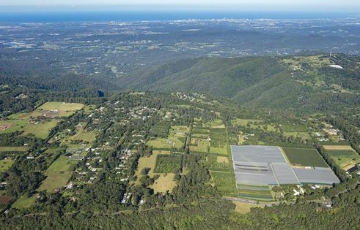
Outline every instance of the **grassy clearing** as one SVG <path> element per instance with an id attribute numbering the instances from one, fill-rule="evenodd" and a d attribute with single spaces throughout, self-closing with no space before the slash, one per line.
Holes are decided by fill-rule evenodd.
<path id="1" fill-rule="evenodd" d="M 203 162 L 206 167 L 207 168 L 211 171 L 216 171 L 233 172 L 233 168 L 231 163 L 229 157 L 219 156 L 216 155 L 218 154 L 207 153 L 205 159 Z M 198 153 L 201 154 L 203 153 Z"/>
<path id="2" fill-rule="evenodd" d="M 21 209 L 19 210 L 31 207 L 34 203 L 35 205 L 36 200 L 36 196 L 34 196 L 28 197 L 24 195 L 22 196 L 18 199 L 15 202 L 12 206 L 12 208 Z"/>
<path id="3" fill-rule="evenodd" d="M 328 167 L 326 163 L 323 159 L 315 149 L 292 148 L 287 147 L 283 147 L 282 149 L 289 160 L 291 164 L 296 165 L 306 166 L 319 167 Z"/>
<path id="4" fill-rule="evenodd" d="M 280 126 L 282 131 L 285 132 L 290 132 L 288 133 L 295 132 L 299 133 L 303 132 L 307 132 L 307 128 L 303 125 L 297 124 L 281 124 L 281 126 Z"/>
<path id="5" fill-rule="evenodd" d="M 52 163 L 48 169 L 46 170 L 45 174 L 47 177 L 43 182 L 38 190 L 38 191 L 42 191 L 45 190 L 49 192 L 54 192 L 55 189 L 60 188 L 61 188 L 66 185 L 69 180 L 71 176 L 72 172 L 71 167 L 77 163 L 73 161 L 69 161 L 67 157 L 63 156 L 60 156 L 56 161 Z"/>
<path id="6" fill-rule="evenodd" d="M 294 71 L 303 70 L 302 64 L 306 64 L 311 66 L 313 68 L 318 68 L 326 66 L 333 64 L 332 63 L 329 58 L 320 56 L 321 55 L 318 55 L 314 56 L 305 56 L 297 57 L 282 59 L 282 62 L 287 65 L 288 65 L 291 70 L 296 70 Z"/>
<path id="7" fill-rule="evenodd" d="M 237 213 L 244 214 L 249 213 L 251 210 L 251 208 L 263 208 L 263 206 L 247 203 L 242 202 L 238 201 L 234 201 L 232 202 L 236 205 L 235 210 Z"/>
<path id="8" fill-rule="evenodd" d="M 225 128 L 225 125 L 224 125 L 222 120 L 221 119 L 217 119 L 215 120 L 214 120 L 210 122 L 205 124 L 206 127 L 215 128 L 213 129 L 220 128 Z"/>
<path id="9" fill-rule="evenodd" d="M 191 140 L 190 151 L 195 152 L 201 152 L 205 153 L 209 152 L 210 144 L 209 140 L 205 139 L 197 138 L 192 138 Z"/>
<path id="10" fill-rule="evenodd" d="M 29 124 L 24 128 L 24 132 L 23 135 L 32 134 L 39 138 L 44 139 L 45 139 L 48 137 L 50 130 L 51 129 L 55 127 L 59 121 L 60 120 L 53 120 L 49 121 L 44 121 L 40 122 L 37 124 Z"/>
<path id="11" fill-rule="evenodd" d="M 96 139 L 96 133 L 94 132 L 89 132 L 81 131 L 79 132 L 78 132 L 73 136 L 69 139 L 74 140 L 82 140 L 80 141 L 91 143 L 95 141 Z"/>
<path id="12" fill-rule="evenodd" d="M 155 175 L 154 172 L 155 167 L 158 154 L 159 155 L 167 155 L 171 153 L 168 151 L 153 151 L 153 153 L 151 156 L 147 157 L 141 157 L 138 161 L 138 167 L 136 173 L 135 171 L 135 175 L 139 178 L 141 177 L 141 171 L 145 168 L 150 168 L 150 170 L 148 174 L 151 178 L 152 177 Z"/>
<path id="13" fill-rule="evenodd" d="M 172 126 L 171 129 L 173 130 L 174 134 L 174 136 L 186 137 L 188 134 L 190 130 L 191 129 L 187 126 Z M 171 131 L 170 129 L 170 136 L 172 132 Z"/>
<path id="14" fill-rule="evenodd" d="M 85 106 L 82 104 L 78 103 L 74 103 L 56 102 L 46 102 L 46 103 L 39 107 L 37 110 L 58 110 L 59 112 L 59 116 L 67 117 L 72 115 L 73 114 L 78 110 L 80 110 Z"/>
<path id="15" fill-rule="evenodd" d="M 338 165 L 343 169 L 346 170 L 348 170 L 353 167 L 357 164 L 360 163 L 360 157 L 355 151 L 351 150 L 328 150 L 327 152 L 329 155 L 335 162 Z"/>
<path id="16" fill-rule="evenodd" d="M 26 152 L 28 149 L 28 147 L 24 146 L 15 146 L 17 147 L 11 146 L 1 146 L 0 148 L 0 152 Z"/>
<path id="17" fill-rule="evenodd" d="M 171 192 L 172 190 L 176 185 L 176 181 L 174 181 L 175 173 L 168 173 L 166 174 L 160 174 L 160 177 L 155 181 L 153 185 L 149 186 L 153 189 L 154 189 L 155 193 L 160 193 L 158 192 L 164 193 L 168 191 Z"/>
<path id="18" fill-rule="evenodd" d="M 28 120 L 30 117 L 32 113 L 33 112 L 19 112 L 21 113 L 16 113 L 9 116 L 8 118 L 14 120 Z"/>
<path id="19" fill-rule="evenodd" d="M 211 143 L 210 146 L 210 153 L 215 153 L 221 155 L 227 156 L 229 155 L 228 148 L 228 138 L 227 134 L 226 129 L 211 129 L 210 132 Z"/>
<path id="20" fill-rule="evenodd" d="M 235 177 L 233 172 L 226 172 L 210 171 L 210 173 L 212 180 L 213 183 L 217 188 L 223 196 L 225 196 L 236 197 L 238 193 L 236 188 L 235 185 Z"/>
<path id="21" fill-rule="evenodd" d="M 0 121 L 0 134 L 6 133 L 10 133 L 18 131 L 22 131 L 28 124 L 29 123 L 25 120 L 8 120 L 4 121 Z"/>
<path id="22" fill-rule="evenodd" d="M 152 147 L 155 149 L 181 149 L 185 144 L 185 136 L 187 135 L 188 129 L 186 126 L 175 126 L 170 129 L 170 133 L 168 137 L 169 138 L 157 138 L 153 140 L 148 140 L 147 145 Z"/>
<path id="23" fill-rule="evenodd" d="M 14 162 L 14 160 L 10 159 L 3 159 L 5 160 L 0 160 L 0 173 L 5 172 L 11 167 Z"/>
<path id="24" fill-rule="evenodd" d="M 159 192 L 163 192 L 170 191 L 171 193 L 172 189 L 176 186 L 176 181 L 174 181 L 174 178 L 175 174 L 173 173 L 154 173 L 154 170 L 156 165 L 157 157 L 160 155 L 168 155 L 171 153 L 168 151 L 153 151 L 153 154 L 149 157 L 141 157 L 138 162 L 138 168 L 135 173 L 135 174 L 138 178 L 139 179 L 142 175 L 141 176 L 141 171 L 145 168 L 150 168 L 150 170 L 148 174 L 150 177 L 155 177 L 153 176 L 157 175 L 161 176 L 149 187 L 153 188 L 156 193 Z M 139 180 L 135 183 L 139 184 Z"/>
<path id="25" fill-rule="evenodd" d="M 217 156 L 217 162 L 220 163 L 229 163 L 229 158 L 227 157 L 221 156 Z"/>
<path id="26" fill-rule="evenodd" d="M 93 111 L 96 107 L 96 105 L 85 105 L 83 108 L 85 113 L 88 114 L 90 114 L 92 111 L 93 113 Z"/>
<path id="27" fill-rule="evenodd" d="M 232 124 L 235 126 L 245 126 L 249 123 L 259 123 L 263 122 L 263 120 L 255 119 L 234 119 L 236 120 L 232 120 Z"/>
<path id="28" fill-rule="evenodd" d="M 296 132 L 284 132 L 284 136 L 288 137 L 292 136 L 294 137 L 298 137 L 306 140 L 310 140 L 311 139 L 311 135 L 310 137 L 309 133 L 305 132 L 298 132 L 294 131 Z"/>

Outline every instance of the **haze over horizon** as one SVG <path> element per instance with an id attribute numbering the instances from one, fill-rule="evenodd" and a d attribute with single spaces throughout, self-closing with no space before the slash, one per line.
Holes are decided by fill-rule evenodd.
<path id="1" fill-rule="evenodd" d="M 0 5 L 4 8 L 1 10 L 16 9 L 50 9 L 63 9 L 63 7 L 68 7 L 80 9 L 101 9 L 105 8 L 107 9 L 115 7 L 114 9 L 122 8 L 145 9 L 216 9 L 241 10 L 284 10 L 297 11 L 301 10 L 312 11 L 322 11 L 326 10 L 339 11 L 359 11 L 360 7 L 360 1 L 352 0 L 335 1 L 331 0 L 326 2 L 318 0 L 295 0 L 291 1 L 279 0 L 272 0 L 268 1 L 264 0 L 255 0 L 250 2 L 245 0 L 225 0 L 221 1 L 217 0 L 183 0 L 181 1 L 177 0 L 170 2 L 163 0 L 153 0 L 149 1 L 141 0 L 126 1 L 105 0 L 101 1 L 97 0 L 55 0 L 50 2 L 45 0 L 13 0 L 15 1 L 0 0 Z"/>

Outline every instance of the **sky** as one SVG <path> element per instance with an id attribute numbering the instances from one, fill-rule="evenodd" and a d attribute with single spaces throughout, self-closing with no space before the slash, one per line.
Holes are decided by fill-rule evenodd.
<path id="1" fill-rule="evenodd" d="M 360 11 L 360 0 L 0 0 L 0 12 L 2 7 L 5 11 L 7 8 L 12 9 L 33 9 L 42 8 L 53 9 L 71 6 L 73 8 L 81 8 L 81 6 L 92 7 L 98 6 L 109 7 L 115 5 L 119 7 L 130 6 L 136 9 L 137 7 L 147 9 L 147 5 L 151 9 L 157 8 L 161 9 L 182 7 L 188 9 L 204 8 L 240 10 L 290 10 L 295 11 L 299 10 L 318 11 L 325 11 L 329 10 L 336 11 Z"/>

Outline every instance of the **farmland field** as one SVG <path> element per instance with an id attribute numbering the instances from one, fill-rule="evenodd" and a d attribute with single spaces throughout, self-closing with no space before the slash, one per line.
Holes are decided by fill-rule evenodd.
<path id="1" fill-rule="evenodd" d="M 24 132 L 23 135 L 32 134 L 33 134 L 37 137 L 42 139 L 46 139 L 48 137 L 50 130 L 51 129 L 55 127 L 59 121 L 60 120 L 50 120 L 52 121 L 39 122 L 39 124 L 29 124 L 24 128 Z"/>
<path id="2" fill-rule="evenodd" d="M 202 152 L 207 153 L 209 151 L 210 143 L 207 139 L 193 138 L 192 137 L 191 142 L 190 150 L 194 152 Z"/>
<path id="3" fill-rule="evenodd" d="M 236 119 L 232 121 L 232 124 L 235 125 L 246 126 L 247 124 L 251 122 L 252 123 L 257 123 L 255 122 L 259 123 L 264 121 L 263 120 L 255 119 Z"/>
<path id="4" fill-rule="evenodd" d="M 209 170 L 212 171 L 226 171 L 228 172 L 233 171 L 232 165 L 230 162 L 228 157 L 221 156 L 217 156 L 217 154 L 209 153 L 207 154 L 206 155 L 206 160 L 204 163 Z"/>
<path id="5" fill-rule="evenodd" d="M 79 140 L 90 143 L 94 142 L 96 138 L 96 133 L 94 132 L 90 132 L 80 131 L 70 138 L 72 140 Z"/>
<path id="6" fill-rule="evenodd" d="M 319 167 L 328 167 L 326 163 L 315 149 L 311 149 L 293 148 L 284 147 L 282 148 L 285 153 L 291 164 L 296 165 L 306 166 Z"/>
<path id="7" fill-rule="evenodd" d="M 353 167 L 355 164 L 360 163 L 360 157 L 355 151 L 351 150 L 329 150 L 331 151 L 327 151 L 327 152 L 337 165 L 339 165 L 342 169 L 347 170 Z"/>
<path id="8" fill-rule="evenodd" d="M 26 127 L 28 124 L 29 123 L 25 120 L 8 120 L 4 121 L 0 121 L 0 134 L 3 133 L 10 133 L 18 131 L 22 131 L 24 127 Z"/>
<path id="9" fill-rule="evenodd" d="M 273 198 L 269 187 L 267 186 L 262 186 L 244 185 L 238 185 L 239 193 L 239 197 L 246 198 L 246 199 L 263 200 L 273 200 Z"/>
<path id="10" fill-rule="evenodd" d="M 45 110 L 58 110 L 59 112 L 59 116 L 66 117 L 70 116 L 76 112 L 76 111 L 81 109 L 85 106 L 82 104 L 78 103 L 74 103 L 56 102 L 47 102 L 38 108 L 37 109 L 38 111 Z"/>
<path id="11" fill-rule="evenodd" d="M 235 186 L 235 177 L 233 172 L 226 172 L 210 171 L 210 176 L 211 174 L 212 181 L 223 196 L 225 196 L 236 197 L 238 193 Z"/>
<path id="12" fill-rule="evenodd" d="M 351 150 L 351 151 L 353 150 L 351 146 L 347 145 L 325 145 L 323 146 L 325 150 Z"/>
<path id="13" fill-rule="evenodd" d="M 189 132 L 189 127 L 187 126 L 172 126 L 171 129 L 173 129 L 169 132 L 172 133 L 172 130 L 174 134 L 172 135 L 182 137 L 186 137 Z"/>
<path id="14" fill-rule="evenodd" d="M 210 145 L 210 153 L 215 153 L 221 155 L 227 156 L 229 155 L 228 148 L 227 134 L 226 129 L 211 129 L 210 132 L 210 136 L 211 140 Z"/>
<path id="15" fill-rule="evenodd" d="M 38 191 L 46 190 L 46 191 L 50 192 L 54 192 L 55 189 L 60 188 L 61 188 L 66 185 L 72 174 L 71 167 L 77 162 L 69 161 L 67 157 L 63 156 L 60 156 L 56 161 L 52 163 L 48 169 L 46 170 L 45 174 L 47 177 L 43 182 L 39 188 Z"/>
<path id="16" fill-rule="evenodd" d="M 209 130 L 209 129 L 201 127 L 194 127 L 192 131 L 193 134 L 201 134 L 208 135 L 210 131 Z"/>
<path id="17" fill-rule="evenodd" d="M 26 120 L 30 118 L 31 113 L 27 112 L 19 112 L 21 113 L 16 113 L 9 116 L 8 118 L 12 120 Z"/>
<path id="18" fill-rule="evenodd" d="M 214 129 L 219 128 L 225 128 L 225 125 L 224 125 L 222 120 L 220 119 L 218 119 L 214 120 L 204 125 L 211 128 L 216 128 Z"/>
<path id="19" fill-rule="evenodd" d="M 167 138 L 157 138 L 153 140 L 149 140 L 147 143 L 147 145 L 151 146 L 155 149 L 181 149 L 185 144 L 185 138 L 184 136 L 180 136 L 180 134 L 185 135 L 185 133 L 187 129 L 184 131 L 179 131 L 182 129 L 177 129 L 171 128 L 170 131 L 169 137 Z"/>
<path id="20" fill-rule="evenodd" d="M 11 197 L 7 196 L 2 196 L 0 193 L 0 208 L 2 204 L 3 205 L 7 205 L 12 199 Z"/>

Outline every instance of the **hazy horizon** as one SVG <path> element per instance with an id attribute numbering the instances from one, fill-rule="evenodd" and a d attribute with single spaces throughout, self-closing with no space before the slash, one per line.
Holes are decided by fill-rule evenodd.
<path id="1" fill-rule="evenodd" d="M 265 10 L 270 11 L 279 10 L 302 11 L 360 11 L 360 1 L 350 0 L 337 1 L 331 0 L 325 2 L 318 0 L 294 0 L 290 1 L 280 0 L 254 0 L 250 2 L 245 0 L 205 0 L 177 0 L 169 2 L 164 0 L 148 0 L 150 1 L 141 0 L 123 1 L 107 0 L 98 1 L 100 0 L 55 0 L 50 2 L 45 0 L 15 0 L 11 1 L 5 0 L 0 0 L 1 11 L 12 10 L 33 10 L 40 9 L 44 10 L 77 9 L 81 10 L 88 9 L 104 9 L 108 10 L 121 9 L 146 9 L 151 10 L 170 9 L 174 10 L 179 9 L 185 9 L 189 10 L 194 9 L 206 9 L 229 10 Z"/>

